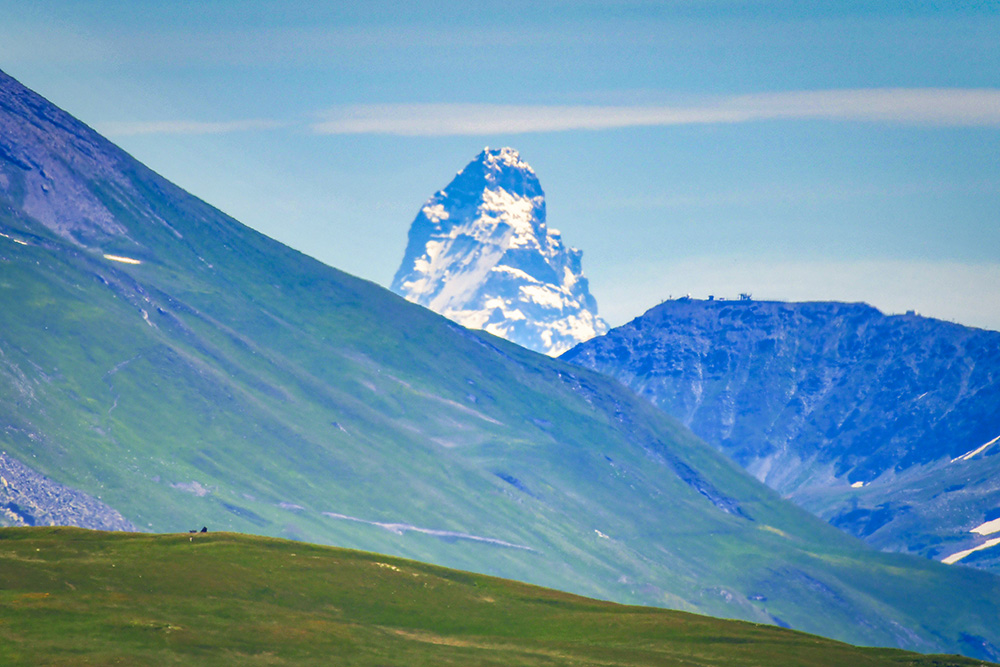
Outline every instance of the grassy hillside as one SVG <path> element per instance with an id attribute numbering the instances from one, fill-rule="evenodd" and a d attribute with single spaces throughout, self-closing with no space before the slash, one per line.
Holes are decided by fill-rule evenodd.
<path id="1" fill-rule="evenodd" d="M 145 264 L 120 266 L 43 235 L 10 227 L 25 243 L 7 248 L 0 302 L 4 358 L 25 380 L 4 392 L 5 450 L 55 479 L 98 496 L 145 529 L 165 532 L 199 526 L 289 537 L 395 554 L 630 603 L 659 605 L 804 629 L 859 643 L 975 653 L 995 642 L 999 583 L 991 576 L 873 552 L 777 497 L 658 411 L 611 381 L 488 337 L 472 334 L 369 283 L 336 272 L 243 229 L 227 255 L 207 237 L 200 246 L 213 270 L 183 269 L 184 253 L 147 255 Z M 237 224 L 215 213 L 222 231 Z"/>
<path id="2" fill-rule="evenodd" d="M 7 665 L 149 664 L 262 665 L 512 665 L 650 665 L 887 666 L 978 665 L 977 661 L 947 656 L 921 656 L 896 650 L 860 648 L 772 626 L 721 620 L 679 612 L 611 604 L 518 583 L 381 555 L 229 533 L 145 535 L 48 528 L 0 529 L 0 661 Z"/>
<path id="3" fill-rule="evenodd" d="M 0 75 L 0 204 L 0 443 L 5 454 L 58 482 L 106 502 L 142 529 L 164 533 L 196 527 L 288 537 L 403 556 L 622 602 L 662 606 L 794 627 L 857 643 L 1000 656 L 1000 580 L 989 574 L 875 552 L 779 498 L 671 419 L 612 380 L 482 334 L 470 332 L 369 282 L 346 275 L 264 237 L 163 180 L 67 115 Z M 46 524 L 46 488 L 32 506 L 5 507 L 28 523 Z M 4 478 L 0 500 L 18 480 Z"/>

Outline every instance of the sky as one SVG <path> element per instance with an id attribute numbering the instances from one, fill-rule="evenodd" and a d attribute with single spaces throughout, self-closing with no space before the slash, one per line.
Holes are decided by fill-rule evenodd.
<path id="1" fill-rule="evenodd" d="M 113 1 L 0 0 L 0 68 L 98 130 L 145 164 L 247 225 L 338 268 L 387 287 L 402 258 L 408 230 L 421 205 L 484 147 L 513 146 L 535 170 L 546 193 L 548 224 L 584 252 L 583 267 L 603 317 L 620 326 L 666 298 L 752 295 L 757 299 L 865 301 L 891 314 L 908 311 L 1000 331 L 1000 2 L 759 0 L 419 2 Z"/>

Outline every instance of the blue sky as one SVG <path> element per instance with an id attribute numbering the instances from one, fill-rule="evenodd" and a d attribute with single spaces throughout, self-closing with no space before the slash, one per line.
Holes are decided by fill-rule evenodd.
<path id="1" fill-rule="evenodd" d="M 380 2 L 0 2 L 0 67 L 105 134 L 148 165 L 246 224 L 347 271 L 387 286 L 402 257 L 408 226 L 422 204 L 484 146 L 513 145 L 537 171 L 547 195 L 548 223 L 584 252 L 584 267 L 603 315 L 617 326 L 668 296 L 753 293 L 755 298 L 865 300 L 891 313 L 905 310 L 1000 330 L 1000 2 L 587 1 L 386 3 Z"/>

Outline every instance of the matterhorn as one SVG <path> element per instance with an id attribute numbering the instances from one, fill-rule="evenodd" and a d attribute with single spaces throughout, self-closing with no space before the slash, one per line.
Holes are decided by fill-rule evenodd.
<path id="1" fill-rule="evenodd" d="M 607 325 L 597 314 L 597 307 L 581 268 L 582 251 L 564 245 L 558 230 L 547 228 L 544 194 L 534 171 L 512 148 L 485 149 L 450 182 L 423 205 L 411 226 L 405 255 L 390 288 L 408 300 L 425 306 L 468 328 L 482 329 L 536 351 L 555 356 L 588 339 L 607 332 Z"/>

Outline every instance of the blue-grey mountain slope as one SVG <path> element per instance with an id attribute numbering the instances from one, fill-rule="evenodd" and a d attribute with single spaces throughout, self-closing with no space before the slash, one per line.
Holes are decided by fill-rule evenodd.
<path id="1" fill-rule="evenodd" d="M 64 112 L 0 73 L 0 444 L 5 455 L 55 483 L 95 498 L 141 529 L 172 532 L 201 526 L 278 536 L 405 556 L 624 602 L 653 604 L 798 628 L 858 643 L 996 657 L 1000 638 L 1000 580 L 986 572 L 876 551 L 784 501 L 666 415 L 610 379 L 458 325 L 371 283 L 344 274 L 266 238 L 162 179 Z"/>
<path id="2" fill-rule="evenodd" d="M 681 300 L 664 302 L 633 321 L 564 355 L 566 360 L 615 376 L 674 416 L 770 486 L 834 524 L 885 550 L 911 552 L 938 559 L 995 568 L 1000 561 L 1000 538 L 1000 499 L 1000 332 L 971 328 L 914 315 L 886 316 L 865 304 Z"/>
<path id="3" fill-rule="evenodd" d="M 558 355 L 576 344 L 605 332 L 608 326 L 597 316 L 597 307 L 581 268 L 582 252 L 564 245 L 559 231 L 547 227 L 544 194 L 534 170 L 511 148 L 486 149 L 462 170 L 446 188 L 438 192 L 424 204 L 410 228 L 405 255 L 393 281 L 392 290 L 467 327 L 484 330 L 545 354 Z"/>

